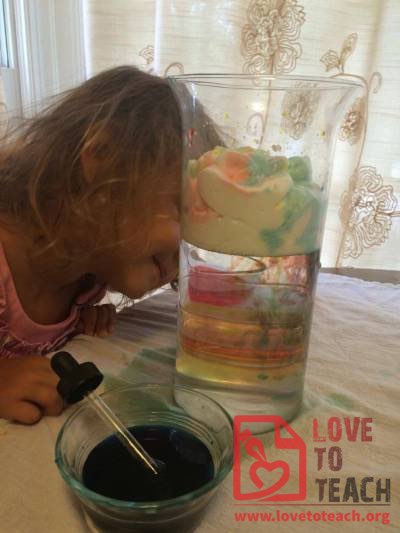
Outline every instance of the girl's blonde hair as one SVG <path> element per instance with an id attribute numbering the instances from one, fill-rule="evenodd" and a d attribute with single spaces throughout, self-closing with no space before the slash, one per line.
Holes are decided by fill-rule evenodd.
<path id="1" fill-rule="evenodd" d="M 26 123 L 10 136 L 0 153 L 0 217 L 32 242 L 38 250 L 53 250 L 61 259 L 85 258 L 94 251 L 115 242 L 116 221 L 126 210 L 133 210 L 144 217 L 150 210 L 152 194 L 178 191 L 182 160 L 182 133 L 180 113 L 176 101 L 166 80 L 143 72 L 133 66 L 121 66 L 98 74 L 78 87 L 62 95 L 51 105 L 32 120 Z M 82 155 L 87 154 L 98 163 L 94 179 L 88 179 L 83 170 Z"/>

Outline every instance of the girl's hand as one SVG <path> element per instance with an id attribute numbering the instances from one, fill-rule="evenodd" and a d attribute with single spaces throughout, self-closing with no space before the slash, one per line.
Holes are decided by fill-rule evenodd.
<path id="1" fill-rule="evenodd" d="M 116 307 L 112 304 L 105 304 L 101 305 L 83 307 L 80 312 L 80 320 L 77 327 L 77 332 L 93 336 L 104 337 L 111 334 L 112 332 L 116 316 Z"/>
<path id="2" fill-rule="evenodd" d="M 0 359 L 0 417 L 26 424 L 33 424 L 39 421 L 44 415 L 57 416 L 62 412 L 64 404 L 56 389 L 59 378 L 51 368 L 49 360 L 41 356 L 26 356 L 16 359 Z"/>

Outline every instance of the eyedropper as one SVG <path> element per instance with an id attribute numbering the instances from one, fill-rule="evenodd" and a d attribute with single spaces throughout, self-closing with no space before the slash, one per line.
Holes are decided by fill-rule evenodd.
<path id="1" fill-rule="evenodd" d="M 103 376 L 94 363 L 90 362 L 78 363 L 71 354 L 65 351 L 55 353 L 51 360 L 51 366 L 54 371 L 60 378 L 57 389 L 61 397 L 70 405 L 85 399 L 103 420 L 115 433 L 118 438 L 134 458 L 140 461 L 151 471 L 153 475 L 158 476 L 164 464 L 152 458 L 116 415 L 98 394 L 94 392 L 103 380 Z"/>

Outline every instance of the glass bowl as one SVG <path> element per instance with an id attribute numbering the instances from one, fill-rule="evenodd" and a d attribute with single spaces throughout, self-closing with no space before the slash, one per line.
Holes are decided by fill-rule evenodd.
<path id="1" fill-rule="evenodd" d="M 129 502 L 106 497 L 88 489 L 82 482 L 83 467 L 88 456 L 95 446 L 112 434 L 112 430 L 108 428 L 88 403 L 84 402 L 77 408 L 65 422 L 58 435 L 55 451 L 55 459 L 61 475 L 82 505 L 88 526 L 92 531 L 119 532 L 134 532 L 181 533 L 193 531 L 202 519 L 206 507 L 220 485 L 232 468 L 233 454 L 233 437 L 232 422 L 228 414 L 220 405 L 210 398 L 189 388 L 173 385 L 132 385 L 102 393 L 103 399 L 128 427 L 148 425 L 172 427 L 187 431 L 199 439 L 209 450 L 214 466 L 214 478 L 196 490 L 178 497 L 160 501 L 138 502 Z"/>

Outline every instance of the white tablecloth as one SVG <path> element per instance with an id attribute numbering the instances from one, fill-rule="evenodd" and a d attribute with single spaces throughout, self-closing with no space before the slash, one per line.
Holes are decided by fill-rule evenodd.
<path id="1" fill-rule="evenodd" d="M 235 504 L 232 489 L 232 476 L 228 477 L 198 530 L 199 533 L 215 533 L 241 531 L 321 532 L 334 530 L 349 532 L 400 531 L 399 501 L 400 467 L 400 286 L 368 282 L 329 274 L 321 274 L 318 282 L 309 355 L 303 409 L 291 425 L 307 445 L 307 497 L 305 503 L 287 506 L 277 505 L 241 507 Z M 32 428 L 0 420 L 0 533 L 82 533 L 87 531 L 81 512 L 71 497 L 54 464 L 54 443 L 58 431 L 69 411 L 57 418 L 46 418 Z M 176 295 L 169 290 L 120 313 L 115 334 L 107 339 L 80 336 L 71 341 L 66 348 L 81 360 L 93 360 L 107 376 L 105 388 L 122 382 L 168 382 L 173 379 L 176 318 Z M 340 497 L 349 476 L 358 480 L 367 477 L 391 479 L 391 504 L 384 507 L 368 504 L 363 506 L 331 507 L 312 505 L 319 501 L 316 478 L 340 478 Z M 312 422 L 316 418 L 320 435 L 327 435 L 327 422 L 330 417 L 349 418 L 352 423 L 354 417 L 372 418 L 372 441 L 349 442 L 345 437 L 339 443 L 313 443 Z M 281 521 L 284 512 L 293 520 L 296 513 L 348 512 L 354 509 L 365 522 L 303 522 Z M 341 446 L 343 466 L 339 472 L 329 471 L 326 461 L 319 472 L 314 446 Z M 237 512 L 269 512 L 274 522 L 240 522 L 234 519 Z M 272 446 L 273 433 L 263 437 L 271 461 L 280 457 Z M 390 513 L 390 524 L 382 524 L 382 515 L 374 522 L 367 521 L 367 513 Z M 369 495 L 374 485 L 369 483 Z M 278 523 L 278 510 L 282 516 Z"/>

